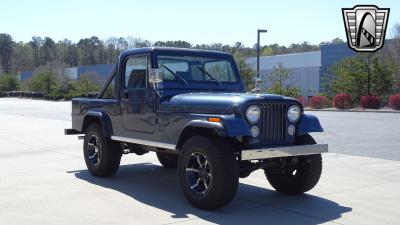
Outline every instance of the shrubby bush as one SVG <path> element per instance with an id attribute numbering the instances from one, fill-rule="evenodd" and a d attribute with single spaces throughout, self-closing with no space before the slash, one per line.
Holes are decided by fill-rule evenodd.
<path id="1" fill-rule="evenodd" d="M 17 78 L 17 75 L 13 74 L 0 74 L 0 97 L 5 97 L 7 92 L 12 91 L 16 91 L 19 87 L 19 82 Z"/>
<path id="2" fill-rule="evenodd" d="M 25 87 L 23 88 L 27 90 L 27 91 L 31 91 L 40 92 L 50 93 L 54 91 L 57 85 L 57 79 L 56 74 L 51 71 L 50 69 L 46 68 L 41 68 L 33 74 L 33 76 L 28 79 L 25 83 Z"/>
<path id="3" fill-rule="evenodd" d="M 391 108 L 396 110 L 400 110 L 400 93 L 392 95 L 389 98 L 389 105 Z"/>
<path id="4" fill-rule="evenodd" d="M 308 104 L 307 98 L 304 96 L 299 96 L 296 98 L 303 106 L 307 106 Z"/>
<path id="5" fill-rule="evenodd" d="M 336 94 L 333 98 L 333 106 L 338 109 L 348 109 L 353 108 L 353 104 L 352 97 L 350 94 L 344 93 L 338 93 L 340 94 Z"/>
<path id="6" fill-rule="evenodd" d="M 326 108 L 328 104 L 328 99 L 324 96 L 313 96 L 310 100 L 310 105 L 312 108 L 319 109 Z"/>
<path id="7" fill-rule="evenodd" d="M 363 96 L 361 97 L 361 101 L 360 103 L 362 108 L 369 109 L 379 109 L 380 107 L 380 100 L 378 96 L 369 95 L 367 96 Z"/>

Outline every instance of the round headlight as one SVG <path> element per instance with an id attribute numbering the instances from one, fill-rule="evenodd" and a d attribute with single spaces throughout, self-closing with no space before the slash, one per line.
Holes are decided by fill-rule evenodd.
<path id="1" fill-rule="evenodd" d="M 258 122 L 260 118 L 260 108 L 257 106 L 254 105 L 249 107 L 248 108 L 246 111 L 246 116 L 248 121 L 252 124 L 254 124 Z"/>
<path id="2" fill-rule="evenodd" d="M 291 105 L 293 106 L 290 106 L 287 112 L 287 116 L 289 121 L 292 123 L 294 123 L 298 121 L 300 117 L 301 111 L 299 107 L 295 105 Z"/>
<path id="3" fill-rule="evenodd" d="M 258 136 L 259 134 L 259 130 L 257 126 L 253 126 L 252 128 L 251 126 L 251 134 L 253 138 L 254 136 L 254 138 Z"/>
<path id="4" fill-rule="evenodd" d="M 295 133 L 295 126 L 293 125 L 289 125 L 287 131 L 289 135 L 293 136 Z"/>

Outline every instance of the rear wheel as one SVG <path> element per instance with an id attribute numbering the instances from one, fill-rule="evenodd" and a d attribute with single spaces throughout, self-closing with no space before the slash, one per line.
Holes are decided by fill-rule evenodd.
<path id="1" fill-rule="evenodd" d="M 178 166 L 178 160 L 179 156 L 180 155 L 176 154 L 161 152 L 156 152 L 157 157 L 159 161 L 162 165 L 164 167 L 170 169 L 176 169 Z"/>
<path id="2" fill-rule="evenodd" d="M 98 177 L 105 177 L 110 176 L 116 173 L 119 167 L 122 153 L 119 143 L 108 138 L 104 137 L 101 126 L 97 123 L 93 123 L 88 126 L 85 134 L 83 150 L 85 162 L 88 169 L 91 174 Z"/>
<path id="3" fill-rule="evenodd" d="M 316 154 L 314 155 L 309 155 L 297 157 L 283 158 L 282 157 L 281 161 L 285 162 L 285 167 L 280 171 L 271 171 L 267 169 L 264 169 L 267 179 L 273 188 L 282 193 L 289 194 L 301 194 L 310 190 L 317 184 L 320 178 L 322 170 L 322 161 L 321 154 Z M 316 144 L 315 140 L 308 134 L 303 136 L 297 137 L 296 144 L 300 145 L 311 144 Z"/>
<path id="4" fill-rule="evenodd" d="M 238 166 L 237 161 L 232 151 L 229 147 L 229 143 L 213 137 L 197 136 L 193 136 L 184 143 L 179 159 L 179 165 L 178 170 L 181 187 L 184 195 L 189 202 L 197 208 L 209 210 L 218 208 L 226 205 L 232 200 L 237 190 L 238 184 Z"/>

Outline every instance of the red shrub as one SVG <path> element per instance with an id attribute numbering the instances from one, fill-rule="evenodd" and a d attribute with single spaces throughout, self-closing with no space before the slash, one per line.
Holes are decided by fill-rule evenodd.
<path id="1" fill-rule="evenodd" d="M 379 109 L 380 107 L 380 101 L 379 97 L 371 95 L 368 96 L 363 96 L 362 95 L 360 105 L 361 103 L 362 108 L 371 109 Z"/>
<path id="2" fill-rule="evenodd" d="M 296 98 L 303 106 L 307 106 L 308 104 L 307 98 L 304 96 L 299 96 Z"/>
<path id="3" fill-rule="evenodd" d="M 389 98 L 389 105 L 391 108 L 396 110 L 400 110 L 400 93 L 392 95 Z"/>
<path id="4" fill-rule="evenodd" d="M 342 109 L 348 109 L 353 108 L 353 103 L 351 95 L 346 93 L 338 93 L 340 94 L 336 94 L 333 98 L 333 105 L 335 108 Z"/>
<path id="5" fill-rule="evenodd" d="M 319 109 L 324 108 L 328 105 L 328 99 L 324 96 L 313 96 L 310 100 L 310 106 L 313 108 Z"/>

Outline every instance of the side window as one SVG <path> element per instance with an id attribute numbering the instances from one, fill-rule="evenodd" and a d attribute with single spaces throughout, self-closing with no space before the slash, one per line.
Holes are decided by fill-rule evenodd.
<path id="1" fill-rule="evenodd" d="M 139 57 L 130 58 L 126 61 L 125 68 L 125 87 L 128 88 L 145 88 L 147 83 L 148 61 L 148 57 L 146 56 L 141 56 Z"/>
<path id="2" fill-rule="evenodd" d="M 237 80 L 236 79 L 232 70 L 232 67 L 229 61 L 212 61 L 204 64 L 204 69 L 218 80 L 224 82 L 234 82 Z M 212 78 L 206 77 L 206 79 L 210 79 Z"/>
<path id="3" fill-rule="evenodd" d="M 105 99 L 114 99 L 116 98 L 115 89 L 115 76 L 116 78 L 115 74 L 114 74 L 112 79 L 108 85 L 105 90 L 100 97 L 100 98 Z"/>

